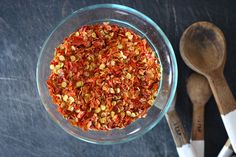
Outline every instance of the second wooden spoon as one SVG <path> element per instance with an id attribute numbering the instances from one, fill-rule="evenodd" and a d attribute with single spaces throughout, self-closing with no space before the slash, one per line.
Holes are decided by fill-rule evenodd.
<path id="1" fill-rule="evenodd" d="M 198 155 L 198 157 L 204 157 L 204 111 L 205 105 L 211 96 L 212 94 L 210 87 L 206 78 L 203 76 L 196 73 L 194 73 L 188 78 L 187 85 L 187 91 L 191 101 L 193 105 L 193 110 L 192 129 L 192 133 L 191 137 L 192 141 L 191 142 L 196 151 Z"/>

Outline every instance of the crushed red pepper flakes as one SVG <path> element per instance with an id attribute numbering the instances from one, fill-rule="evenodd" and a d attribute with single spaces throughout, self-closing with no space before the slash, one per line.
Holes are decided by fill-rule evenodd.
<path id="1" fill-rule="evenodd" d="M 47 81 L 47 85 L 54 104 L 57 105 L 57 109 L 62 115 L 66 119 L 74 126 L 77 126 L 84 130 L 108 130 L 116 128 L 124 128 L 132 122 L 139 118 L 145 117 L 147 111 L 153 103 L 159 86 L 161 74 L 159 60 L 145 39 L 143 39 L 130 29 L 113 24 L 104 23 L 102 24 L 86 25 L 77 30 L 64 40 L 62 44 L 55 48 L 54 57 L 50 64 L 51 73 Z"/>

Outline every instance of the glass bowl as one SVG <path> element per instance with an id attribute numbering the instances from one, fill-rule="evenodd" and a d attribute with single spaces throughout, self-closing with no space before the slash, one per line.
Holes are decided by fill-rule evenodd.
<path id="1" fill-rule="evenodd" d="M 55 122 L 68 133 L 81 140 L 92 143 L 101 144 L 112 144 L 126 142 L 141 136 L 153 128 L 157 124 L 158 124 L 171 105 L 176 91 L 178 70 L 177 72 L 177 65 L 175 55 L 172 47 L 169 41 L 163 32 L 155 22 L 154 22 L 148 17 L 134 9 L 125 6 L 114 4 L 101 4 L 86 7 L 74 12 L 74 13 L 64 19 L 53 31 L 44 43 L 38 60 L 36 76 L 38 90 L 43 104 L 47 111 Z M 154 105 L 150 108 L 146 117 L 137 120 L 123 129 L 116 129 L 108 131 L 90 131 L 84 132 L 79 128 L 72 126 L 57 112 L 56 107 L 52 102 L 48 89 L 46 85 L 46 81 L 50 73 L 49 64 L 53 57 L 54 48 L 58 46 L 70 33 L 74 32 L 77 28 L 87 24 L 88 24 L 105 22 L 115 23 L 121 26 L 129 27 L 137 33 L 146 38 L 149 43 L 153 48 L 159 58 L 162 69 L 162 77 L 156 100 L 155 99 Z"/>

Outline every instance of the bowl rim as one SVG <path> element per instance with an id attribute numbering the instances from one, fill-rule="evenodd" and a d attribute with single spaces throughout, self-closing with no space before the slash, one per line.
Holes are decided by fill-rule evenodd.
<path id="1" fill-rule="evenodd" d="M 140 137 L 145 134 L 157 125 L 167 112 L 171 105 L 174 99 L 177 87 L 178 77 L 178 68 L 176 59 L 174 51 L 170 42 L 164 33 L 161 29 L 152 19 L 140 12 L 130 7 L 118 4 L 112 4 L 106 3 L 108 4 L 97 4 L 84 7 L 77 10 L 72 13 L 62 20 L 53 30 L 44 42 L 39 55 L 37 63 L 36 74 L 36 79 L 37 87 L 40 98 L 41 101 L 44 107 L 47 111 L 48 113 L 48 110 L 42 99 L 39 80 L 39 74 L 40 61 L 42 57 L 45 47 L 51 37 L 57 30 L 61 25 L 65 23 L 71 18 L 75 15 L 80 13 L 84 11 L 92 10 L 102 8 L 112 8 L 126 11 L 145 20 L 153 26 L 155 27 L 155 28 L 163 39 L 167 46 L 170 52 L 170 57 L 171 63 L 173 66 L 173 73 L 172 71 L 173 79 L 173 83 L 171 87 L 169 99 L 167 101 L 166 105 L 162 111 L 160 112 L 158 117 L 150 126 L 146 127 L 143 131 L 138 134 L 136 134 L 127 138 L 120 139 L 119 141 L 96 141 L 92 140 L 89 138 L 81 137 L 68 130 L 62 126 L 61 125 L 51 114 L 49 114 L 52 120 L 58 124 L 64 131 L 78 139 L 89 143 L 104 145 L 116 144 L 128 142 L 135 139 Z"/>

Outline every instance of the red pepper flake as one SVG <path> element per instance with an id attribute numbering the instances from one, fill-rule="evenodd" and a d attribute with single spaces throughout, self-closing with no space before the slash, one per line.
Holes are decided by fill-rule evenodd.
<path id="1" fill-rule="evenodd" d="M 108 130 L 116 128 L 124 128 L 132 122 L 139 118 L 145 117 L 148 110 L 154 102 L 155 96 L 159 86 L 161 74 L 159 60 L 146 40 L 142 38 L 130 29 L 113 24 L 104 23 L 102 24 L 87 25 L 78 29 L 63 41 L 55 50 L 53 59 L 50 65 L 51 73 L 47 81 L 47 85 L 54 104 L 57 105 L 57 109 L 73 126 L 77 126 L 85 130 Z"/>

